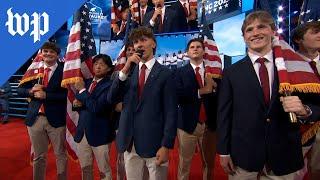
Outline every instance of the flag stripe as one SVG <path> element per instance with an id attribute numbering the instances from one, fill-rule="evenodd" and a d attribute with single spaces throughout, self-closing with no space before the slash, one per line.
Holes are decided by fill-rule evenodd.
<path id="1" fill-rule="evenodd" d="M 76 131 L 76 127 L 78 123 L 79 116 L 78 112 L 72 110 L 72 102 L 74 101 L 75 97 L 73 84 L 77 82 L 83 78 L 92 78 L 92 56 L 96 55 L 95 41 L 94 41 L 92 33 L 92 29 L 89 17 L 89 10 L 86 3 L 75 13 L 74 18 L 73 25 L 70 32 L 67 49 L 64 68 L 62 86 L 67 87 L 68 89 L 67 106 L 66 125 L 67 129 L 66 134 L 67 146 L 68 154 L 74 159 L 76 159 L 77 149 L 73 137 Z"/>

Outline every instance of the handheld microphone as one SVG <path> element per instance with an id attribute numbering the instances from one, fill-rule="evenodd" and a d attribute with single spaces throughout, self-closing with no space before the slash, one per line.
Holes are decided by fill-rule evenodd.
<path id="1" fill-rule="evenodd" d="M 157 4 L 156 6 L 157 10 L 159 7 L 161 10 L 162 6 L 161 4 Z M 157 18 L 160 18 L 161 14 L 158 14 Z"/>
<path id="2" fill-rule="evenodd" d="M 141 59 L 144 53 L 144 50 L 140 49 L 139 49 L 135 52 L 139 54 L 140 55 L 138 55 Z"/>

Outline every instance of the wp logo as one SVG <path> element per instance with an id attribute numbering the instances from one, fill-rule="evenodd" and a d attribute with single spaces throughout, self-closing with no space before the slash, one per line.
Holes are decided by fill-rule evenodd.
<path id="1" fill-rule="evenodd" d="M 34 42 L 40 41 L 40 37 L 45 34 L 49 31 L 49 15 L 45 12 L 41 14 L 36 12 L 35 12 L 31 15 L 31 19 L 26 13 L 20 15 L 17 13 L 13 14 L 12 12 L 12 8 L 11 8 L 7 10 L 8 19 L 5 25 L 8 27 L 8 32 L 13 36 L 14 36 L 18 33 L 20 36 L 24 36 L 31 28 L 30 36 L 33 36 Z"/>

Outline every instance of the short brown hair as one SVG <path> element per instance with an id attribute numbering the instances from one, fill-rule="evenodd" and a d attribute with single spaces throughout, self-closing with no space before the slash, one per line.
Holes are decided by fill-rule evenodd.
<path id="1" fill-rule="evenodd" d="M 61 51 L 57 44 L 53 42 L 45 42 L 41 48 L 41 50 L 46 49 L 50 49 L 54 51 L 59 55 Z"/>
<path id="2" fill-rule="evenodd" d="M 143 26 L 141 26 L 137 28 L 132 30 L 128 37 L 129 41 L 133 43 L 134 45 L 134 42 L 142 38 L 143 36 L 151 39 L 156 43 L 154 44 L 157 44 L 156 39 L 153 32 L 150 28 Z M 156 46 L 153 52 L 154 52 L 155 55 L 155 52 Z"/>
<path id="3" fill-rule="evenodd" d="M 258 20 L 262 22 L 270 25 L 271 29 L 275 31 L 276 30 L 276 26 L 274 21 L 273 18 L 270 13 L 266 11 L 261 11 L 261 10 L 259 11 L 255 11 L 247 15 L 242 25 L 241 29 L 243 36 L 244 34 L 244 32 L 248 25 L 252 23 L 253 21 Z"/>
<path id="4" fill-rule="evenodd" d="M 199 38 L 193 38 L 195 39 L 191 39 L 188 43 L 186 49 L 186 51 L 188 51 L 190 47 L 191 43 L 196 42 L 202 43 L 201 44 L 203 49 L 205 49 L 203 39 Z"/>
<path id="5" fill-rule="evenodd" d="M 305 34 L 309 29 L 316 30 L 314 31 L 320 32 L 320 22 L 318 21 L 311 21 L 313 22 L 309 22 L 302 24 L 298 25 L 294 30 L 292 30 L 291 34 L 291 38 L 293 43 L 296 48 L 298 48 L 299 45 L 298 45 L 297 41 L 301 40 Z"/>

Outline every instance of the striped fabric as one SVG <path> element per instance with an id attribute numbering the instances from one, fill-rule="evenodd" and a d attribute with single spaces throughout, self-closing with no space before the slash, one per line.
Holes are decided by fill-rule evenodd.
<path id="1" fill-rule="evenodd" d="M 273 44 L 273 50 L 275 57 L 275 64 L 277 68 L 278 72 L 279 82 L 279 93 L 283 93 L 287 91 L 291 93 L 291 92 L 314 93 L 320 93 L 320 81 L 314 73 L 311 67 L 307 61 L 306 61 L 293 50 L 289 44 L 283 40 L 283 38 L 278 35 L 274 37 Z"/>
<path id="2" fill-rule="evenodd" d="M 120 12 L 122 7 L 120 1 L 114 0 L 112 0 L 111 13 L 111 24 L 112 26 L 117 24 L 116 23 L 120 18 L 121 20 L 121 14 Z"/>
<path id="3" fill-rule="evenodd" d="M 115 71 L 120 71 L 124 66 L 126 62 L 126 58 L 125 45 L 126 45 L 128 41 L 128 37 L 131 30 L 132 16 L 131 12 L 129 12 L 127 19 L 127 24 L 125 34 L 125 36 L 123 41 L 123 45 L 120 51 L 116 60 L 118 61 L 116 61 L 115 70 L 113 71 L 117 72 Z"/>
<path id="4" fill-rule="evenodd" d="M 213 37 L 206 20 L 205 14 L 205 10 L 203 7 L 202 12 L 200 29 L 200 33 L 199 36 L 203 38 L 204 45 L 205 49 L 204 59 L 205 69 L 206 74 L 214 78 L 221 78 L 222 76 L 222 66 L 221 57 L 220 59 L 218 48 Z"/>
<path id="5" fill-rule="evenodd" d="M 75 98 L 75 90 L 73 84 L 84 78 L 86 79 L 92 77 L 92 58 L 96 53 L 95 41 L 93 39 L 91 23 L 89 17 L 89 11 L 88 7 L 85 3 L 76 13 L 73 20 L 73 25 L 70 32 L 67 49 L 65 57 L 64 71 L 63 74 L 62 87 L 68 87 L 67 106 L 66 129 L 67 150 L 69 155 L 73 160 L 77 159 L 77 147 L 74 141 L 73 136 L 75 134 L 79 116 L 77 112 L 72 110 L 72 103 Z"/>
<path id="6" fill-rule="evenodd" d="M 41 50 L 39 50 L 36 57 L 33 60 L 31 64 L 28 68 L 21 80 L 19 84 L 19 86 L 25 83 L 35 79 L 39 79 L 39 80 L 43 77 L 44 71 L 44 63 L 42 57 Z"/>
<path id="7" fill-rule="evenodd" d="M 140 17 L 139 8 L 139 0 L 129 0 L 129 4 L 131 8 L 130 7 L 131 11 L 132 17 L 134 21 L 139 22 Z"/>

